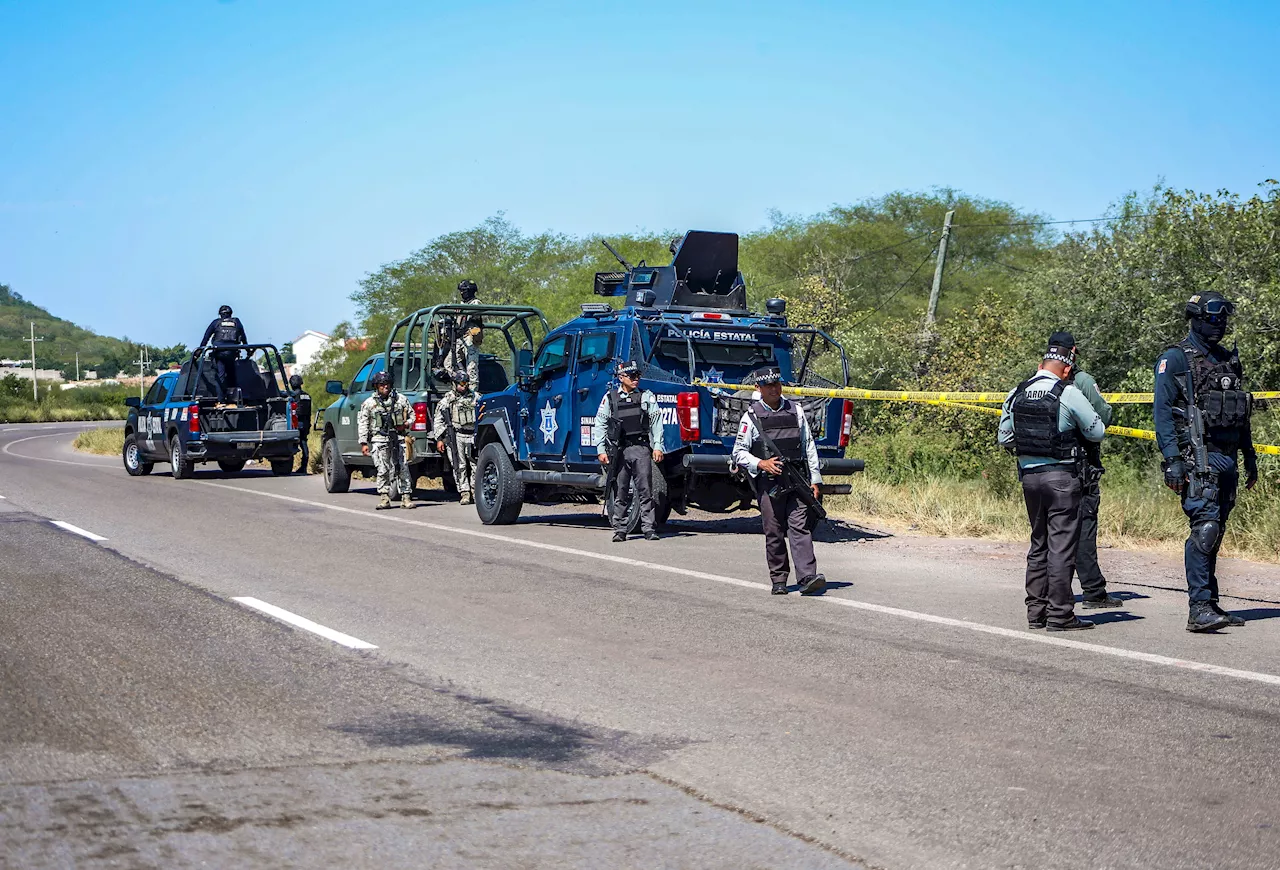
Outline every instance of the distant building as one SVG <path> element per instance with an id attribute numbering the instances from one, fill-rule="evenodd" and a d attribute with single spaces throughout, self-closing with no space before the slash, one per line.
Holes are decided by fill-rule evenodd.
<path id="1" fill-rule="evenodd" d="M 307 330 L 292 341 L 292 346 L 296 359 L 295 370 L 302 373 L 315 359 L 322 352 L 333 343 L 332 336 L 312 330 Z"/>

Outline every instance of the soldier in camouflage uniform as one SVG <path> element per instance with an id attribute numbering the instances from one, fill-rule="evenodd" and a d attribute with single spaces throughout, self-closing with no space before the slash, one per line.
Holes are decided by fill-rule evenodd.
<path id="1" fill-rule="evenodd" d="M 444 368 L 450 373 L 461 370 L 467 375 L 471 392 L 478 393 L 479 385 L 479 366 L 480 350 L 483 338 L 483 328 L 475 318 L 469 318 L 461 335 L 457 338 L 451 351 L 444 360 Z"/>
<path id="2" fill-rule="evenodd" d="M 380 498 L 377 509 L 381 510 L 392 507 L 391 494 L 394 487 L 401 493 L 401 508 L 412 509 L 413 484 L 404 455 L 403 435 L 413 417 L 413 411 L 407 400 L 393 390 L 390 375 L 384 371 L 374 375 L 372 382 L 375 392 L 361 405 L 358 417 L 358 437 L 362 453 L 373 457 L 377 471 L 377 488 Z"/>
<path id="3" fill-rule="evenodd" d="M 474 472 L 472 456 L 476 417 L 476 401 L 467 372 L 458 370 L 451 373 L 454 390 L 443 397 L 437 405 L 434 420 L 434 430 L 437 440 L 437 451 L 448 455 L 462 505 L 473 504 L 472 483 Z"/>

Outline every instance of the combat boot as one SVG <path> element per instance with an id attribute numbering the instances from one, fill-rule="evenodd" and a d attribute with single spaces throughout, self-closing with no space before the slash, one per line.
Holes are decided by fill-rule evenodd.
<path id="1" fill-rule="evenodd" d="M 800 581 L 799 588 L 801 595 L 816 595 L 822 593 L 826 587 L 826 579 L 824 575 L 820 573 Z"/>
<path id="2" fill-rule="evenodd" d="M 460 505 L 469 505 L 474 504 L 474 499 L 471 492 L 467 491 L 460 494 Z"/>
<path id="3" fill-rule="evenodd" d="M 1096 598 L 1084 598 L 1081 603 L 1082 608 L 1087 609 L 1117 608 L 1123 606 L 1123 600 L 1105 593 L 1101 596 Z"/>
<path id="4" fill-rule="evenodd" d="M 771 595 L 785 595 L 789 592 L 786 581 L 776 582 L 772 583 Z"/>
<path id="5" fill-rule="evenodd" d="M 1229 625 L 1235 627 L 1246 625 L 1246 620 L 1234 614 L 1227 612 L 1221 608 L 1217 601 L 1212 601 L 1209 603 L 1214 613 L 1227 619 Z"/>
<path id="6" fill-rule="evenodd" d="M 389 494 L 382 494 L 375 510 L 384 510 L 392 507 L 392 503 Z"/>
<path id="7" fill-rule="evenodd" d="M 1189 609 L 1189 617 L 1186 627 L 1188 631 L 1200 633 L 1217 631 L 1230 625 L 1228 618 L 1215 612 L 1209 602 L 1191 602 Z"/>
<path id="8" fill-rule="evenodd" d="M 414 507 L 411 496 L 406 494 L 402 496 L 400 504 L 402 509 L 413 509 Z"/>
<path id="9" fill-rule="evenodd" d="M 627 538 L 627 534 L 622 531 L 617 531 L 613 533 L 612 540 L 615 543 L 626 542 Z"/>

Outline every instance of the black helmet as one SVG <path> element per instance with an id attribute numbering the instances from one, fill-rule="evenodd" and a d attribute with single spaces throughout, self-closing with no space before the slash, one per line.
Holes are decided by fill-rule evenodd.
<path id="1" fill-rule="evenodd" d="M 392 379 L 390 374 L 384 370 L 374 374 L 370 382 L 372 387 L 376 388 L 384 385 L 388 386 L 392 386 Z"/>
<path id="2" fill-rule="evenodd" d="M 457 288 L 464 302 L 468 302 L 475 298 L 478 293 L 478 287 L 471 279 L 465 279 L 457 284 Z"/>
<path id="3" fill-rule="evenodd" d="M 233 316 L 233 311 L 231 307 L 227 305 L 222 305 L 218 310 L 218 316 L 222 318 L 227 318 Z"/>
<path id="4" fill-rule="evenodd" d="M 468 373 L 464 370 L 459 369 L 450 373 L 449 377 L 454 384 L 458 384 L 469 383 L 470 379 Z"/>
<path id="5" fill-rule="evenodd" d="M 300 390 L 303 384 L 303 380 L 301 376 L 297 374 L 295 374 L 289 377 L 289 385 L 292 390 Z"/>
<path id="6" fill-rule="evenodd" d="M 1205 320 L 1211 323 L 1225 323 L 1225 319 L 1234 313 L 1235 307 L 1223 294 L 1217 291 L 1208 291 L 1191 296 L 1185 307 L 1185 315 L 1187 319 Z"/>

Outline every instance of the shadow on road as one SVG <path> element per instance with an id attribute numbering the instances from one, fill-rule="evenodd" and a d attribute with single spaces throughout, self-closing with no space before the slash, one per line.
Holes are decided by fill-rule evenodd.
<path id="1" fill-rule="evenodd" d="M 1248 621 L 1276 618 L 1280 617 L 1280 608 L 1250 608 L 1241 610 L 1231 610 L 1230 612 Z"/>
<path id="2" fill-rule="evenodd" d="M 1091 622 L 1097 625 L 1104 625 L 1121 623 L 1140 620 L 1146 618 L 1141 616 L 1124 611 L 1113 611 L 1104 612 L 1090 611 L 1079 615 Z"/>

